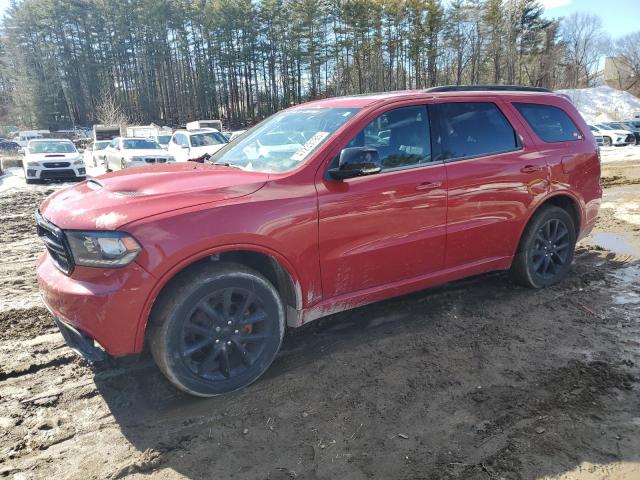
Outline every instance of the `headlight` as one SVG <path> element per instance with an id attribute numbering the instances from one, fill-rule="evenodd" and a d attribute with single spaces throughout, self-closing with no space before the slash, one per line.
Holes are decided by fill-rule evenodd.
<path id="1" fill-rule="evenodd" d="M 75 161 L 74 160 L 73 165 L 78 166 L 84 165 L 84 161 L 81 159 L 79 159 Z"/>
<path id="2" fill-rule="evenodd" d="M 31 162 L 27 162 L 27 166 L 32 167 L 39 167 L 40 165 L 41 164 L 37 161 L 29 161 Z"/>
<path id="3" fill-rule="evenodd" d="M 167 162 L 174 162 L 176 161 L 174 156 L 168 156 L 167 158 Z"/>
<path id="4" fill-rule="evenodd" d="M 94 231 L 66 231 L 68 240 L 76 265 L 96 267 L 120 267 L 131 263 L 142 249 L 138 242 L 132 237 L 126 233 L 122 232 Z"/>
<path id="5" fill-rule="evenodd" d="M 139 162 L 144 161 L 145 157 L 138 156 L 134 156 L 130 158 L 131 163 L 132 162 Z"/>

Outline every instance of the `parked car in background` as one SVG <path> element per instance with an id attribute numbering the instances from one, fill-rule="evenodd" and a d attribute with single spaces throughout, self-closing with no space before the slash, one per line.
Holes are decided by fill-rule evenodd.
<path id="1" fill-rule="evenodd" d="M 172 137 L 172 133 L 160 133 L 160 134 L 150 137 L 154 140 L 160 145 L 163 149 L 168 150 L 169 142 L 170 142 Z"/>
<path id="2" fill-rule="evenodd" d="M 616 129 L 625 130 L 632 132 L 635 138 L 635 143 L 636 145 L 640 144 L 640 126 L 635 126 L 633 122 L 607 122 L 606 125 Z"/>
<path id="3" fill-rule="evenodd" d="M 623 146 L 635 143 L 635 137 L 631 131 L 616 129 L 603 124 L 590 124 L 589 127 L 593 134 L 599 135 L 603 137 L 603 142 L 604 146 Z"/>
<path id="4" fill-rule="evenodd" d="M 13 140 L 17 143 L 23 148 L 26 148 L 30 140 L 42 138 L 45 138 L 50 135 L 50 130 L 26 130 L 18 132 L 18 134 Z"/>
<path id="5" fill-rule="evenodd" d="M 191 161 L 197 161 L 204 162 L 206 159 L 228 143 L 228 139 L 220 132 L 214 129 L 198 129 L 196 130 L 179 130 L 174 133 L 168 147 L 168 152 L 174 156 L 178 162 Z"/>
<path id="6" fill-rule="evenodd" d="M 18 154 L 21 149 L 20 145 L 17 143 L 12 141 L 6 140 L 0 140 L 0 154 Z"/>
<path id="7" fill-rule="evenodd" d="M 22 161 L 26 183 L 33 183 L 37 181 L 68 179 L 84 179 L 86 176 L 86 166 L 84 161 L 75 146 L 70 140 L 64 139 L 35 139 L 29 141 Z"/>
<path id="8" fill-rule="evenodd" d="M 159 144 L 153 140 L 145 138 L 138 138 L 116 137 L 109 144 L 99 155 L 107 171 L 112 171 L 135 167 L 176 162 L 174 156 L 163 150 Z"/>
<path id="9" fill-rule="evenodd" d="M 206 397 L 234 391 L 255 381 L 269 367 L 280 347 L 287 327 L 298 327 L 322 316 L 486 272 L 508 270 L 517 282 L 536 289 L 559 283 L 570 272 L 575 244 L 593 229 L 601 201 L 600 164 L 594 139 L 581 116 L 565 97 L 534 87 L 457 86 L 318 100 L 276 113 L 215 153 L 208 164 L 175 164 L 109 174 L 51 195 L 40 207 L 35 219 L 47 249 L 36 269 L 43 300 L 51 310 L 68 344 L 92 360 L 141 352 L 147 345 L 160 369 L 175 386 L 191 394 Z M 270 148 L 259 161 L 249 155 L 259 144 Z"/>
<path id="10" fill-rule="evenodd" d="M 95 141 L 89 144 L 85 150 L 83 156 L 86 164 L 91 166 L 97 167 L 101 153 L 111 142 L 110 140 L 98 140 L 100 141 Z"/>
<path id="11" fill-rule="evenodd" d="M 235 131 L 229 132 L 228 138 L 230 142 L 231 141 L 237 138 L 247 131 L 245 130 L 239 130 Z"/>

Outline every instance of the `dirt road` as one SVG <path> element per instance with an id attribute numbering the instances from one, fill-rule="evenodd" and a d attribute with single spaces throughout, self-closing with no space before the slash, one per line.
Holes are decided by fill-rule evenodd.
<path id="1" fill-rule="evenodd" d="M 119 361 L 108 367 L 93 368 L 66 349 L 49 316 L 38 301 L 33 270 L 41 248 L 33 229 L 33 210 L 49 191 L 48 186 L 0 192 L 0 251 L 3 255 L 0 271 L 0 475 L 20 479 L 154 478 L 287 479 L 297 478 L 470 479 L 640 479 L 640 267 L 634 256 L 640 247 L 640 162 L 605 165 L 606 196 L 596 233 L 619 236 L 588 239 L 579 246 L 571 277 L 560 285 L 543 291 L 530 291 L 510 283 L 505 274 L 486 275 L 329 317 L 292 333 L 266 376 L 240 393 L 216 399 L 194 399 L 180 393 L 167 384 L 147 356 Z"/>

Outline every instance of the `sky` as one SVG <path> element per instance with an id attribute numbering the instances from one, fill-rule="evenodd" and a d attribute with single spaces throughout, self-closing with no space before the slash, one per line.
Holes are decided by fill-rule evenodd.
<path id="1" fill-rule="evenodd" d="M 568 15 L 574 12 L 580 11 L 598 15 L 602 17 L 604 30 L 614 39 L 625 34 L 640 30 L 640 12 L 639 8 L 640 0 L 540 0 L 545 7 L 545 15 L 549 18 L 555 18 Z M 0 17 L 2 17 L 5 11 L 9 6 L 10 0 L 0 0 Z"/>
<path id="2" fill-rule="evenodd" d="M 541 0 L 542 5 L 545 7 L 545 16 L 549 18 L 556 18 L 570 15 L 575 12 L 582 12 L 599 15 L 602 19 L 603 23 L 603 29 L 614 39 L 629 33 L 640 30 L 640 10 L 637 9 L 640 5 L 639 0 L 609 0 L 605 2 L 604 0 Z"/>

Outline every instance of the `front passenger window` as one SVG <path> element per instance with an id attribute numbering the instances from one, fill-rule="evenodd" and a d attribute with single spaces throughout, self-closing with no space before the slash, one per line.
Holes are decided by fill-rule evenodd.
<path id="1" fill-rule="evenodd" d="M 383 169 L 404 168 L 432 162 L 430 142 L 429 120 L 426 106 L 422 105 L 395 109 L 384 113 L 372 121 L 354 137 L 347 147 L 371 147 L 377 150 Z"/>

